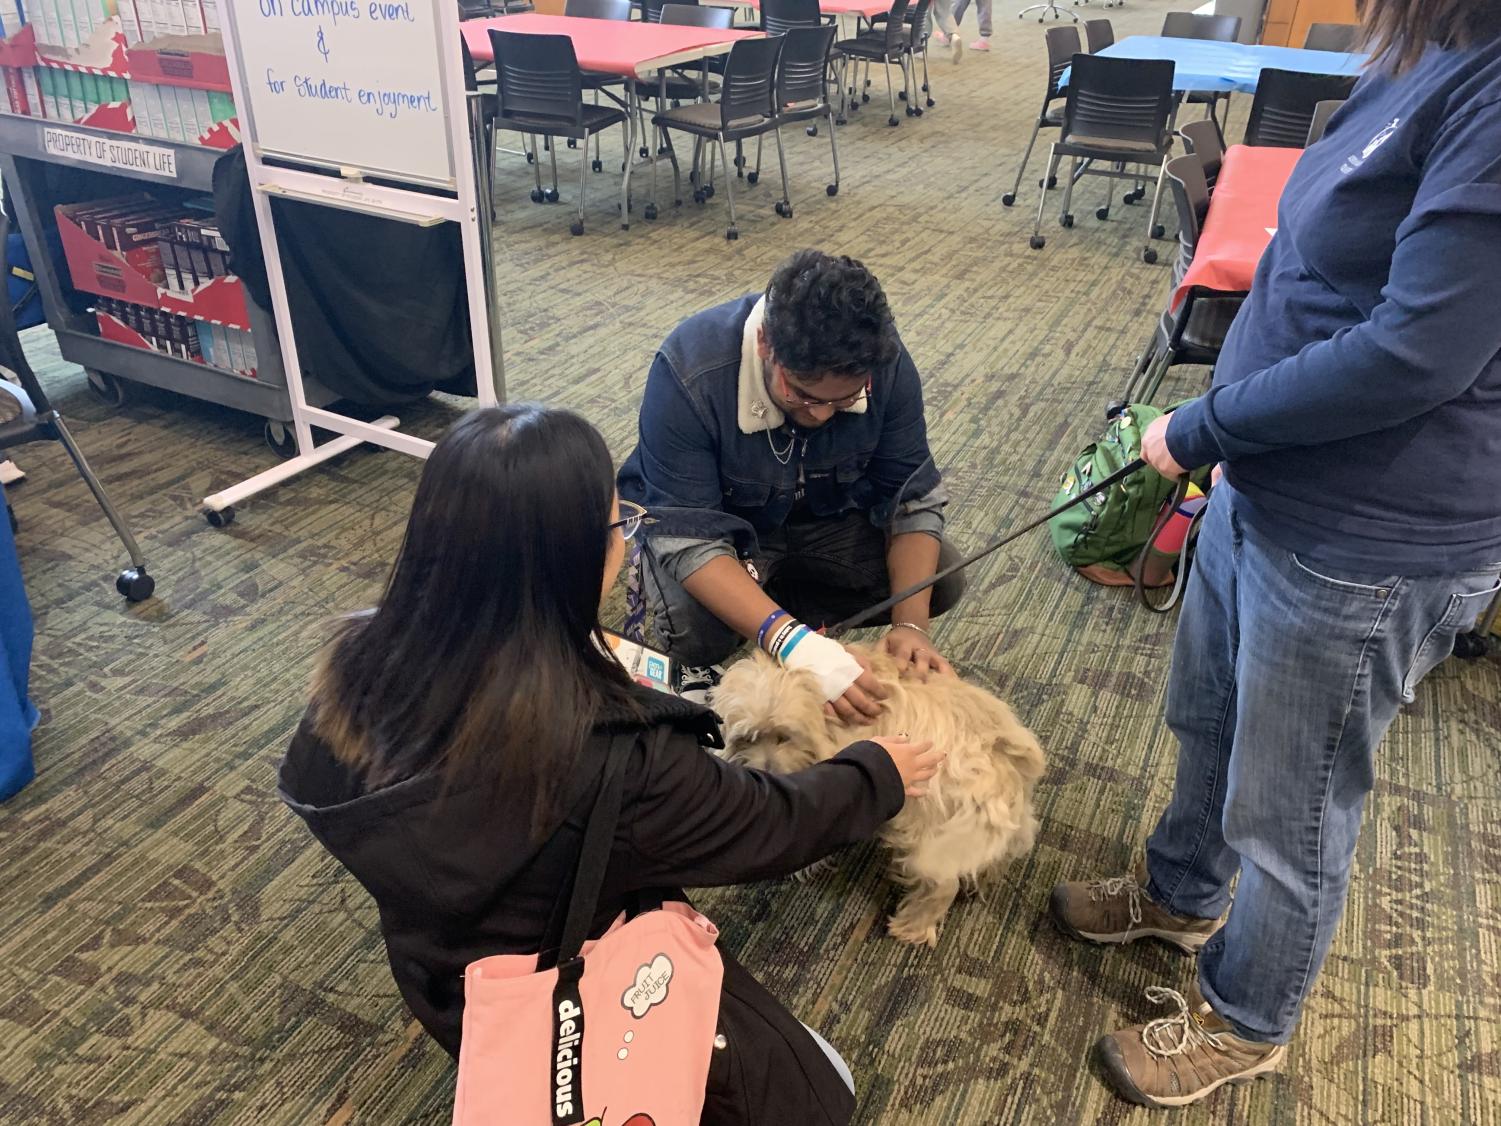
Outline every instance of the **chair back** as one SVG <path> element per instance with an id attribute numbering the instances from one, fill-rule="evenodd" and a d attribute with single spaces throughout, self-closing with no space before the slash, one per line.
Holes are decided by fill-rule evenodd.
<path id="1" fill-rule="evenodd" d="M 583 105 L 581 76 L 572 40 L 567 35 L 540 35 L 501 31 L 492 27 L 489 32 L 496 67 L 500 117 L 504 120 L 515 116 L 552 117 L 575 127 L 581 124 Z"/>
<path id="2" fill-rule="evenodd" d="M 469 92 L 477 92 L 479 88 L 474 58 L 465 37 L 461 34 L 460 39 L 465 90 Z"/>
<path id="3" fill-rule="evenodd" d="M 904 41 L 908 34 L 905 21 L 909 0 L 893 0 L 884 28 L 885 38 L 885 48 L 888 54 L 893 56 L 905 46 Z"/>
<path id="4" fill-rule="evenodd" d="M 1096 54 L 1116 43 L 1112 25 L 1110 20 L 1102 18 L 1085 21 L 1085 30 L 1088 53 Z"/>
<path id="5" fill-rule="evenodd" d="M 662 4 L 659 23 L 666 25 L 691 26 L 719 29 L 729 29 L 733 25 L 734 9 L 715 5 L 702 6 L 691 2 L 685 3 L 680 0 Z"/>
<path id="6" fill-rule="evenodd" d="M 1245 144 L 1267 147 L 1303 148 L 1306 144 L 1318 103 L 1328 100 L 1345 100 L 1357 82 L 1354 76 L 1311 74 L 1267 68 L 1261 71 L 1244 138 Z"/>
<path id="7" fill-rule="evenodd" d="M 1354 52 L 1360 27 L 1355 24 L 1315 23 L 1310 25 L 1305 38 L 1304 49 L 1347 53 Z"/>
<path id="8" fill-rule="evenodd" d="M 1070 67 L 1074 56 L 1081 53 L 1081 41 L 1077 28 L 1073 26 L 1047 28 L 1045 38 L 1048 55 L 1048 85 L 1046 104 L 1064 96 L 1059 87 L 1059 81 L 1064 71 Z"/>
<path id="9" fill-rule="evenodd" d="M 631 0 L 566 0 L 563 15 L 571 17 L 588 18 L 623 21 L 631 20 L 632 10 Z"/>
<path id="10" fill-rule="evenodd" d="M 794 28 L 810 28 L 819 26 L 822 22 L 818 0 L 764 0 L 761 9 L 761 26 L 766 35 L 781 35 Z"/>
<path id="11" fill-rule="evenodd" d="M 1344 104 L 1343 100 L 1327 100 L 1317 103 L 1308 134 L 1306 145 L 1311 146 L 1323 138 L 1330 120 L 1337 110 Z"/>
<path id="12" fill-rule="evenodd" d="M 786 36 L 768 36 L 760 38 L 736 40 L 728 54 L 722 78 L 720 102 L 721 126 L 725 128 L 771 116 L 774 112 L 774 87 L 778 61 Z"/>
<path id="13" fill-rule="evenodd" d="M 461 21 L 469 19 L 491 17 L 497 14 L 490 0 L 458 0 L 459 17 Z"/>
<path id="14" fill-rule="evenodd" d="M 929 11 L 932 0 L 917 0 L 916 4 L 911 6 L 910 12 L 911 16 L 909 27 L 908 48 L 915 52 L 921 50 L 930 33 L 929 22 Z"/>
<path id="15" fill-rule="evenodd" d="M 1171 190 L 1179 221 L 1179 258 L 1175 268 L 1175 281 L 1179 281 L 1194 257 L 1199 236 L 1210 205 L 1210 195 L 1200 160 L 1196 155 L 1185 155 L 1169 161 L 1165 167 L 1165 175 Z"/>
<path id="16" fill-rule="evenodd" d="M 776 102 L 779 112 L 789 110 L 811 110 L 825 105 L 828 56 L 837 30 L 833 24 L 810 28 L 792 28 L 783 35 L 783 46 L 777 69 Z"/>
<path id="17" fill-rule="evenodd" d="M 1171 60 L 1148 60 L 1081 54 L 1074 55 L 1065 105 L 1062 142 L 1093 140 L 1160 147 L 1166 143 L 1168 124 L 1174 105 L 1173 79 L 1175 67 Z"/>
<path id="18" fill-rule="evenodd" d="M 1185 142 L 1185 151 L 1197 157 L 1207 185 L 1211 191 L 1217 179 L 1224 157 L 1224 147 L 1215 122 L 1209 119 L 1190 121 L 1179 128 L 1179 134 Z"/>
<path id="19" fill-rule="evenodd" d="M 1161 33 L 1162 37 L 1194 39 L 1225 42 L 1237 42 L 1242 22 L 1241 16 L 1202 15 L 1190 12 L 1171 12 L 1166 15 Z"/>

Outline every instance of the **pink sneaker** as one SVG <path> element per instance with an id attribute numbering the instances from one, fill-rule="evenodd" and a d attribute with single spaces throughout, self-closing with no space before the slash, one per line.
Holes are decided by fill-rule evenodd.
<path id="1" fill-rule="evenodd" d="M 940 29 L 934 28 L 930 34 L 931 41 L 940 47 L 948 45 L 948 36 Z"/>
<path id="2" fill-rule="evenodd" d="M 980 52 L 989 52 L 991 48 L 988 38 L 979 38 L 969 45 L 969 50 Z"/>

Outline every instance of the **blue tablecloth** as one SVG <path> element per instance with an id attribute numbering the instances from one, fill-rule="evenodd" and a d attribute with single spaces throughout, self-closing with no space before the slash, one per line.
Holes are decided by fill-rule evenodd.
<path id="1" fill-rule="evenodd" d="M 34 771 L 31 749 L 31 733 L 39 714 L 28 697 L 29 668 L 33 636 L 33 623 L 8 518 L 0 511 L 0 802 L 10 797 L 32 780 Z M 0 505 L 3 505 L 3 489 L 0 489 Z"/>
<path id="2" fill-rule="evenodd" d="M 1262 68 L 1270 68 L 1321 74 L 1358 75 L 1368 56 L 1362 53 L 1339 53 L 1292 48 L 1153 36 L 1130 36 L 1099 52 L 1102 56 L 1139 59 L 1170 59 L 1175 63 L 1174 90 L 1208 92 L 1255 92 Z M 1065 71 L 1059 83 L 1061 89 L 1068 84 L 1069 72 Z"/>

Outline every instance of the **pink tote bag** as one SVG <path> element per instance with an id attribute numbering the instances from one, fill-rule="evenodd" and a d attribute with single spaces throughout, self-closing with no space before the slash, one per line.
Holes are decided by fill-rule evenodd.
<path id="1" fill-rule="evenodd" d="M 556 955 L 518 955 L 499 955 L 474 961 L 466 968 L 463 1028 L 453 1126 L 698 1126 L 718 1016 L 723 973 L 714 924 L 686 904 L 671 901 L 627 919 L 623 914 L 598 941 L 583 941 L 595 910 L 619 814 L 625 758 L 635 740 L 627 736 L 612 741 L 599 793 L 590 817 Z"/>

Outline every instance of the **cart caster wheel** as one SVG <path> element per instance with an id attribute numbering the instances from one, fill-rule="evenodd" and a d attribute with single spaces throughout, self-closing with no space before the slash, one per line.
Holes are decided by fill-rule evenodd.
<path id="1" fill-rule="evenodd" d="M 129 397 L 125 381 L 111 374 L 93 369 L 86 370 L 88 388 L 95 398 L 109 406 L 116 407 L 123 406 Z"/>
<path id="2" fill-rule="evenodd" d="M 582 221 L 578 220 L 574 220 L 570 225 L 570 234 L 574 236 L 581 236 L 584 232 L 584 225 Z"/>
<path id="3" fill-rule="evenodd" d="M 263 431 L 264 440 L 269 448 L 281 458 L 288 459 L 297 456 L 298 452 L 295 433 L 290 424 L 269 418 L 265 423 Z"/>
<path id="4" fill-rule="evenodd" d="M 775 210 L 778 215 L 784 218 L 793 218 L 793 208 L 789 201 L 778 201 L 775 205 Z"/>
<path id="5" fill-rule="evenodd" d="M 1016 197 L 1014 193 L 1007 193 L 1000 198 L 1004 207 L 1012 207 L 1016 201 Z"/>
<path id="6" fill-rule="evenodd" d="M 746 177 L 748 184 L 753 185 L 757 184 L 759 180 L 759 175 L 758 171 L 751 171 Z"/>
<path id="7" fill-rule="evenodd" d="M 839 184 L 828 184 L 826 187 L 826 194 L 830 197 L 836 197 L 839 191 Z"/>
<path id="8" fill-rule="evenodd" d="M 898 126 L 900 124 L 900 120 L 895 115 L 891 115 L 888 119 L 888 125 L 892 127 Z"/>
<path id="9" fill-rule="evenodd" d="M 1152 239 L 1161 239 L 1165 237 L 1165 226 L 1161 224 L 1153 225 L 1151 232 Z"/>
<path id="10" fill-rule="evenodd" d="M 732 241 L 738 240 L 739 234 L 738 229 L 734 226 L 727 228 L 725 236 L 727 240 Z"/>
<path id="11" fill-rule="evenodd" d="M 656 205 L 652 203 L 648 203 L 644 209 L 644 218 L 649 221 L 653 221 L 657 219 L 658 215 L 658 210 Z"/>
<path id="12" fill-rule="evenodd" d="M 529 193 L 531 201 L 535 204 L 540 204 L 544 202 L 545 198 L 545 194 L 542 189 L 534 189 Z"/>
<path id="13" fill-rule="evenodd" d="M 818 126 L 816 125 L 810 125 L 806 128 L 805 132 L 807 136 L 812 137 L 818 136 Z"/>
<path id="14" fill-rule="evenodd" d="M 866 93 L 861 93 L 861 100 L 862 104 L 870 102 L 870 96 Z"/>
<path id="15" fill-rule="evenodd" d="M 560 199 L 559 189 L 551 188 L 544 191 L 544 197 L 547 203 L 557 203 Z"/>
<path id="16" fill-rule="evenodd" d="M 1144 262 L 1149 265 L 1153 265 L 1157 263 L 1158 257 L 1156 250 L 1150 248 L 1143 251 L 1142 258 Z"/>
<path id="17" fill-rule="evenodd" d="M 155 581 L 144 569 L 131 567 L 122 571 L 117 578 L 115 583 L 117 591 L 131 603 L 138 603 L 150 598 L 155 590 Z"/>
<path id="18" fill-rule="evenodd" d="M 204 509 L 203 514 L 207 522 L 212 526 L 216 528 L 226 527 L 233 523 L 235 518 L 235 511 L 233 506 L 228 506 L 221 510 Z"/>
<path id="19" fill-rule="evenodd" d="M 1046 244 L 1045 236 L 1035 235 L 1030 238 L 1029 243 L 1030 248 L 1034 250 L 1040 250 L 1044 248 Z"/>
<path id="20" fill-rule="evenodd" d="M 601 173 L 603 169 L 603 162 L 599 159 L 594 159 L 591 163 L 591 170 L 596 173 Z"/>
<path id="21" fill-rule="evenodd" d="M 1110 208 L 1106 207 L 1100 207 L 1095 213 L 1097 219 L 1101 221 L 1109 220 L 1110 212 Z"/>
<path id="22" fill-rule="evenodd" d="M 1477 630 L 1457 635 L 1453 647 L 1453 655 L 1458 658 L 1466 660 L 1475 660 L 1485 657 L 1490 649 L 1490 643 L 1486 637 Z"/>
<path id="23" fill-rule="evenodd" d="M 1070 229 L 1074 227 L 1075 223 L 1075 219 L 1074 215 L 1070 213 L 1066 213 L 1060 217 L 1060 226 L 1066 229 Z"/>

